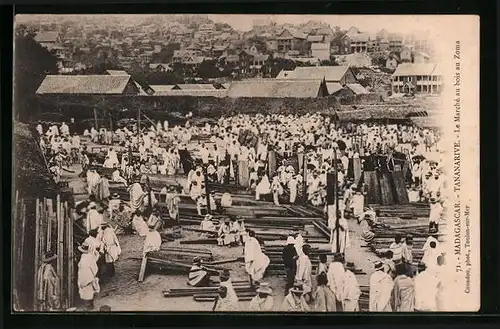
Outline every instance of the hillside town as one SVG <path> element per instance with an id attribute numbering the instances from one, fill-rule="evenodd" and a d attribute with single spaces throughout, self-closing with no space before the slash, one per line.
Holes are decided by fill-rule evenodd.
<path id="1" fill-rule="evenodd" d="M 15 39 L 14 136 L 14 203 L 13 305 L 17 311 L 59 312 L 164 311 L 263 312 L 431 312 L 448 310 L 442 296 L 448 288 L 443 275 L 445 261 L 447 185 L 443 159 L 445 148 L 439 122 L 443 74 L 427 36 L 385 30 L 361 31 L 353 26 L 345 30 L 314 19 L 302 24 L 278 24 L 269 19 L 256 18 L 250 31 L 237 31 L 228 24 L 209 19 L 208 15 L 90 15 L 30 16 L 17 22 Z"/>

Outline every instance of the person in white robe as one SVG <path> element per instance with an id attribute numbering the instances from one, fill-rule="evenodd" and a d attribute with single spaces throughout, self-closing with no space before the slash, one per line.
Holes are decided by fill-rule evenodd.
<path id="1" fill-rule="evenodd" d="M 435 272 L 427 269 L 424 263 L 419 263 L 417 269 L 417 273 L 414 279 L 415 307 L 415 311 L 426 312 L 437 312 L 437 302 L 438 284 L 438 280 Z"/>
<path id="2" fill-rule="evenodd" d="M 99 260 L 100 256 L 100 250 L 102 245 L 101 236 L 101 235 L 97 229 L 94 229 L 89 232 L 89 236 L 84 240 L 83 244 L 87 245 L 89 250 L 90 254 L 94 255 L 96 263 Z"/>
<path id="3" fill-rule="evenodd" d="M 218 290 L 218 295 L 216 299 L 212 308 L 213 311 L 218 312 L 237 312 L 239 309 L 239 305 L 238 300 L 234 301 L 230 296 L 228 293 L 228 291 L 227 287 L 221 285 Z"/>
<path id="4" fill-rule="evenodd" d="M 344 312 L 355 312 L 359 311 L 359 298 L 361 294 L 360 288 L 354 273 L 350 270 L 355 266 L 351 263 L 346 263 L 345 267 L 344 278 L 342 285 L 342 308 Z"/>
<path id="5" fill-rule="evenodd" d="M 232 205 L 232 197 L 228 190 L 226 192 L 222 194 L 221 201 L 221 207 L 226 208 L 231 207 Z"/>
<path id="6" fill-rule="evenodd" d="M 310 311 L 310 307 L 305 299 L 303 290 L 300 285 L 295 285 L 288 291 L 290 292 L 286 295 L 281 308 L 281 311 L 286 312 L 306 312 Z"/>
<path id="7" fill-rule="evenodd" d="M 283 189 L 280 182 L 278 174 L 277 176 L 276 174 L 273 178 L 271 185 L 271 191 L 273 195 L 273 200 L 275 205 L 280 205 L 279 201 L 279 197 L 283 194 Z"/>
<path id="8" fill-rule="evenodd" d="M 294 204 L 296 200 L 297 196 L 298 188 L 299 181 L 298 183 L 297 175 L 293 175 L 289 180 L 288 182 L 288 186 L 290 193 L 289 198 L 289 202 L 290 204 Z"/>
<path id="9" fill-rule="evenodd" d="M 258 201 L 262 195 L 267 195 L 271 193 L 271 185 L 269 181 L 268 177 L 265 173 L 256 187 L 255 194 L 256 200 Z"/>
<path id="10" fill-rule="evenodd" d="M 330 237 L 332 252 L 344 254 L 346 249 L 350 244 L 349 232 L 348 223 L 344 216 L 342 216 L 341 211 L 337 212 L 338 222 L 338 226 L 336 222 L 335 225 L 331 232 L 331 239 Z M 337 247 L 337 235 L 339 243 Z M 339 250 L 336 248 L 339 247 Z"/>
<path id="11" fill-rule="evenodd" d="M 296 284 L 302 285 L 304 295 L 310 295 L 312 291 L 312 264 L 309 257 L 310 251 L 310 245 L 302 245 L 302 252 L 298 255 L 297 264 L 297 268 L 295 280 Z"/>
<path id="12" fill-rule="evenodd" d="M 438 202 L 436 198 L 432 197 L 431 196 L 430 203 L 429 225 L 429 232 L 437 232 L 441 217 L 442 216 L 443 208 L 440 202 Z"/>
<path id="13" fill-rule="evenodd" d="M 99 174 L 94 170 L 96 169 L 91 169 L 87 171 L 87 187 L 88 195 L 96 195 L 96 190 L 101 178 Z"/>
<path id="14" fill-rule="evenodd" d="M 149 229 L 144 219 L 141 211 L 140 210 L 136 210 L 132 218 L 132 227 L 137 234 L 142 237 L 146 236 L 149 231 Z"/>
<path id="15" fill-rule="evenodd" d="M 127 183 L 127 181 L 123 176 L 122 178 L 121 173 L 119 169 L 118 168 L 113 171 L 111 181 L 117 183 L 124 184 L 126 187 Z"/>
<path id="16" fill-rule="evenodd" d="M 128 188 L 129 193 L 130 197 L 130 207 L 132 212 L 142 208 L 144 204 L 145 193 L 141 185 L 138 181 L 134 181 Z"/>
<path id="17" fill-rule="evenodd" d="M 224 218 L 220 218 L 220 225 L 219 229 L 217 233 L 217 241 L 219 246 L 225 246 L 230 245 L 233 241 L 234 243 L 234 237 L 232 233 L 231 232 L 229 224 L 228 224 Z"/>
<path id="18" fill-rule="evenodd" d="M 205 287 L 209 286 L 210 282 L 210 274 L 202 265 L 202 259 L 197 256 L 193 259 L 193 263 L 188 274 L 188 285 L 195 287 Z"/>
<path id="19" fill-rule="evenodd" d="M 301 231 L 296 231 L 294 235 L 294 245 L 297 255 L 301 255 L 303 252 L 304 239 L 303 238 L 300 232 Z"/>
<path id="20" fill-rule="evenodd" d="M 103 220 L 103 216 L 96 210 L 97 204 L 93 201 L 91 201 L 88 206 L 88 210 L 86 218 L 86 224 L 87 232 L 88 234 L 91 230 L 98 229 L 102 223 Z"/>
<path id="21" fill-rule="evenodd" d="M 101 250 L 104 255 L 104 258 L 106 266 L 106 271 L 107 277 L 112 277 L 115 273 L 115 268 L 114 264 L 117 260 L 122 251 L 117 237 L 113 228 L 107 223 L 103 223 L 101 226 L 102 230 L 102 246 Z"/>
<path id="22" fill-rule="evenodd" d="M 436 270 L 437 266 L 437 259 L 441 254 L 440 250 L 437 247 L 437 241 L 430 241 L 428 247 L 424 246 L 424 254 L 421 260 L 422 263 L 425 264 L 427 271 L 432 271 Z"/>
<path id="23" fill-rule="evenodd" d="M 92 310 L 94 307 L 94 298 L 96 293 L 100 292 L 99 280 L 97 277 L 98 267 L 94 255 L 89 252 L 89 245 L 83 244 L 77 248 L 82 254 L 82 255 L 78 264 L 77 282 L 79 294 L 80 298 L 84 301 L 85 305 L 85 310 Z"/>
<path id="24" fill-rule="evenodd" d="M 394 285 L 392 278 L 390 275 L 384 272 L 384 263 L 380 261 L 375 264 L 375 272 L 370 276 L 369 283 L 369 312 L 392 312 L 391 299 L 392 293 Z"/>
<path id="25" fill-rule="evenodd" d="M 252 231 L 248 231 L 248 237 L 245 243 L 244 250 L 245 268 L 250 277 L 250 281 L 253 286 L 255 284 L 262 279 L 267 268 L 271 260 L 262 252 L 261 246 L 255 237 L 255 233 Z"/>
<path id="26" fill-rule="evenodd" d="M 250 311 L 259 312 L 270 312 L 274 310 L 274 300 L 272 296 L 272 290 L 269 285 L 269 283 L 261 282 L 258 289 L 256 290 L 257 294 L 250 302 Z"/>
<path id="27" fill-rule="evenodd" d="M 344 274 L 345 270 L 343 265 L 341 261 L 342 261 L 342 256 L 339 254 L 334 254 L 333 262 L 329 264 L 327 275 L 328 280 L 328 284 L 335 296 L 337 301 L 337 305 L 341 307 L 342 299 L 342 287 L 344 278 Z M 339 307 L 336 308 L 339 309 Z"/>
<path id="28" fill-rule="evenodd" d="M 361 192 L 358 189 L 352 197 L 352 202 L 353 216 L 358 219 L 359 219 L 363 212 L 364 206 L 364 197 Z"/>
<path id="29" fill-rule="evenodd" d="M 150 252 L 159 251 L 161 247 L 162 241 L 160 233 L 157 231 L 155 225 L 148 225 L 149 231 L 146 235 L 143 247 L 143 257 L 145 257 L 149 251 Z"/>

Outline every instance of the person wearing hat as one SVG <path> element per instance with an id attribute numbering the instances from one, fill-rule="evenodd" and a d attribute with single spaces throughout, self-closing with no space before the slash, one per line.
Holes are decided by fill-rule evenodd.
<path id="1" fill-rule="evenodd" d="M 243 241 L 242 233 L 244 229 L 245 228 L 240 226 L 244 223 L 242 223 L 242 218 L 238 216 L 239 218 L 232 216 L 230 218 L 231 221 L 229 225 L 230 227 L 230 233 L 232 236 L 234 240 L 231 244 L 236 246 L 241 245 L 242 245 Z"/>
<path id="2" fill-rule="evenodd" d="M 156 204 L 152 209 L 148 218 L 147 223 L 148 227 L 151 226 L 152 226 L 156 229 L 154 230 L 159 230 L 162 228 L 163 224 L 160 213 L 160 210 L 158 206 Z"/>
<path id="3" fill-rule="evenodd" d="M 270 312 L 274 310 L 274 298 L 270 295 L 272 294 L 272 290 L 269 285 L 269 283 L 261 282 L 258 289 L 256 290 L 257 294 L 250 302 L 250 311 L 263 312 Z"/>
<path id="4" fill-rule="evenodd" d="M 209 238 L 215 237 L 217 235 L 217 231 L 216 227 L 212 221 L 213 217 L 211 214 L 206 214 L 201 222 L 200 227 L 200 229 L 204 231 L 209 231 L 214 233 L 211 233 L 205 232 L 201 234 L 204 235 L 208 237 Z"/>
<path id="5" fill-rule="evenodd" d="M 310 308 L 306 301 L 304 297 L 302 286 L 297 284 L 290 289 L 283 302 L 282 307 L 282 312 L 306 312 L 310 311 Z"/>
<path id="6" fill-rule="evenodd" d="M 245 267 L 246 271 L 250 277 L 250 281 L 251 285 L 255 285 L 262 279 L 267 268 L 270 262 L 269 256 L 263 253 L 259 242 L 258 241 L 255 236 L 255 232 L 249 229 L 248 233 L 248 237 L 245 243 L 244 249 L 244 253 Z"/>
<path id="7" fill-rule="evenodd" d="M 298 191 L 298 187 L 299 181 L 297 176 L 299 176 L 292 173 L 291 177 L 289 179 L 287 184 L 289 191 L 289 202 L 290 204 L 294 204 L 296 202 Z"/>
<path id="8" fill-rule="evenodd" d="M 328 283 L 327 273 L 322 272 L 317 275 L 317 287 L 313 295 L 314 299 L 314 311 L 319 312 L 337 312 L 336 303 L 336 299 L 335 295 L 329 286 Z"/>
<path id="9" fill-rule="evenodd" d="M 409 277 L 408 273 L 407 268 L 404 264 L 396 264 L 396 277 L 394 280 L 394 312 L 414 312 L 415 296 L 414 283 L 413 279 Z"/>
<path id="10" fill-rule="evenodd" d="M 95 168 L 91 167 L 87 172 L 87 186 L 88 196 L 93 195 L 97 196 L 98 194 L 98 190 L 99 184 L 101 180 L 101 176 L 97 173 Z"/>
<path id="11" fill-rule="evenodd" d="M 97 208 L 97 204 L 95 201 L 91 201 L 88 206 L 87 208 L 88 210 L 86 218 L 86 223 L 87 233 L 94 229 L 99 229 L 103 221 L 103 217 L 101 213 L 100 214 L 96 208 Z"/>
<path id="12" fill-rule="evenodd" d="M 302 252 L 298 254 L 297 265 L 297 269 L 295 278 L 295 282 L 300 284 L 302 287 L 305 295 L 309 296 L 312 291 L 312 264 L 309 257 L 311 246 L 306 244 L 302 246 Z"/>
<path id="13" fill-rule="evenodd" d="M 293 285 L 296 274 L 297 264 L 297 256 L 298 258 L 297 252 L 295 248 L 295 240 L 293 236 L 289 235 L 287 239 L 287 243 L 282 252 L 283 263 L 285 267 L 286 274 L 286 278 L 285 295 L 287 295 L 289 290 Z"/>
<path id="14" fill-rule="evenodd" d="M 414 279 L 415 303 L 415 311 L 420 312 L 433 312 L 437 311 L 437 300 L 438 286 L 439 282 L 436 279 L 436 275 L 431 271 L 427 270 L 426 263 L 420 262 L 417 266 L 417 273 Z"/>
<path id="15" fill-rule="evenodd" d="M 60 309 L 60 297 L 61 299 L 60 281 L 55 268 L 56 264 L 57 255 L 52 252 L 47 252 L 42 258 L 42 263 L 38 271 L 37 281 L 38 285 L 37 298 L 40 307 L 39 311 L 54 311 Z"/>
<path id="16" fill-rule="evenodd" d="M 350 244 L 350 240 L 348 223 L 346 219 L 343 215 L 340 209 L 336 214 L 338 221 L 335 222 L 332 230 L 331 231 L 330 240 L 332 248 L 331 247 L 331 252 L 344 254 L 346 249 Z"/>
<path id="17" fill-rule="evenodd" d="M 121 202 L 120 197 L 118 193 L 113 193 L 111 196 L 111 198 L 108 203 L 108 206 L 111 213 L 117 212 L 119 209 L 120 204 Z"/>
<path id="18" fill-rule="evenodd" d="M 111 307 L 108 305 L 103 305 L 99 308 L 99 312 L 109 312 L 107 313 L 111 312 Z"/>
<path id="19" fill-rule="evenodd" d="M 218 312 L 234 312 L 239 310 L 238 300 L 236 300 L 236 301 L 231 298 L 229 298 L 228 291 L 227 287 L 221 285 L 218 289 L 218 295 L 216 299 L 212 308 L 213 311 Z"/>
<path id="20" fill-rule="evenodd" d="M 370 289 L 369 298 L 369 312 L 392 312 L 391 300 L 394 284 L 391 276 L 384 271 L 384 263 L 381 261 L 377 261 L 374 265 L 375 272 L 370 276 L 369 285 Z"/>
<path id="21" fill-rule="evenodd" d="M 393 254 L 393 258 L 392 259 L 396 265 L 403 262 L 403 247 L 402 238 L 401 234 L 396 234 L 394 241 L 389 247 L 389 250 L 391 250 Z"/>
<path id="22" fill-rule="evenodd" d="M 85 239 L 83 243 L 89 246 L 89 253 L 93 254 L 95 256 L 96 262 L 99 260 L 100 256 L 100 251 L 102 243 L 102 231 L 98 229 L 91 229 L 89 233 L 87 238 Z"/>
<path id="23" fill-rule="evenodd" d="M 210 280 L 210 274 L 207 270 L 202 267 L 201 262 L 202 264 L 202 259 L 198 256 L 193 259 L 193 263 L 188 275 L 188 285 L 195 287 L 205 287 L 209 286 Z"/>
<path id="24" fill-rule="evenodd" d="M 429 233 L 437 233 L 438 231 L 439 223 L 443 212 L 443 208 L 440 202 L 437 202 L 437 199 L 431 196 L 430 200 L 430 204 L 429 225 Z"/>
<path id="25" fill-rule="evenodd" d="M 347 262 L 344 267 L 345 271 L 342 286 L 342 290 L 341 294 L 342 298 L 342 308 L 344 312 L 354 312 L 359 311 L 359 298 L 361 294 L 360 288 L 354 273 L 352 272 L 355 268 L 353 262 Z"/>
<path id="26" fill-rule="evenodd" d="M 99 280 L 97 277 L 98 267 L 96 263 L 95 258 L 89 251 L 89 246 L 85 243 L 78 247 L 78 249 L 82 254 L 78 266 L 77 283 L 78 285 L 80 298 L 84 301 L 86 310 L 92 310 L 94 307 L 94 295 L 100 291 Z"/>
<path id="27" fill-rule="evenodd" d="M 309 180 L 307 184 L 307 192 L 308 200 L 311 204 L 315 205 L 319 205 L 321 203 L 320 188 L 321 179 L 319 176 L 319 172 L 315 169 L 312 176 Z"/>
<path id="28" fill-rule="evenodd" d="M 170 219 L 176 222 L 178 222 L 179 216 L 179 210 L 180 198 L 175 186 L 171 186 L 169 191 L 167 192 L 166 197 L 166 202 L 169 215 Z"/>
<path id="29" fill-rule="evenodd" d="M 221 218 L 220 221 L 220 225 L 217 234 L 217 241 L 219 246 L 226 246 L 231 244 L 231 242 L 234 242 L 234 237 L 232 233 L 231 235 L 229 223 L 228 225 L 225 218 Z"/>
<path id="30" fill-rule="evenodd" d="M 345 207 L 345 211 L 350 212 L 354 211 L 353 210 L 353 197 L 356 193 L 356 188 L 357 188 L 356 184 L 353 184 L 349 187 L 351 188 L 346 189 L 344 193 L 343 200 Z"/>
<path id="31" fill-rule="evenodd" d="M 105 222 L 101 224 L 102 236 L 102 244 L 101 251 L 104 255 L 105 275 L 105 281 L 114 276 L 115 272 L 115 268 L 114 264 L 118 259 L 118 258 L 121 253 L 121 247 L 118 240 L 114 230 L 109 223 Z"/>

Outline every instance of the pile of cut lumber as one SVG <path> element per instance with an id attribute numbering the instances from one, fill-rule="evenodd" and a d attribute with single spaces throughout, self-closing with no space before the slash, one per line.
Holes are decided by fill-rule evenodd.
<path id="1" fill-rule="evenodd" d="M 214 302 L 218 294 L 218 285 L 214 285 L 207 287 L 200 287 L 178 288 L 174 288 L 163 291 L 163 296 L 166 298 L 184 297 L 193 296 L 195 301 L 204 302 Z M 247 301 L 252 299 L 256 294 L 256 287 L 252 287 L 248 281 L 249 280 L 233 280 L 232 283 L 239 300 L 242 301 Z"/>
<path id="2" fill-rule="evenodd" d="M 398 217 L 404 219 L 424 218 L 428 218 L 430 213 L 430 208 L 429 204 L 425 203 L 410 203 L 406 204 L 398 204 L 382 206 L 383 205 L 370 205 L 374 209 L 379 211 L 379 217 Z"/>
<path id="3" fill-rule="evenodd" d="M 267 274 L 272 275 L 278 275 L 278 276 L 286 274 L 284 264 L 283 265 L 282 252 L 285 245 L 275 245 L 271 246 L 265 246 L 262 251 L 269 257 L 270 263 L 267 270 Z M 311 261 L 313 269 L 313 275 L 315 275 L 319 261 L 319 254 L 334 255 L 331 251 L 317 248 L 319 247 L 312 247 L 309 257 Z M 355 274 L 360 275 L 367 274 L 360 269 L 355 269 L 353 272 Z"/>

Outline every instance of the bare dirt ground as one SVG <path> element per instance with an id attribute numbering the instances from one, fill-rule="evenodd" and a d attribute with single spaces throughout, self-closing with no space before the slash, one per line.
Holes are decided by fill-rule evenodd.
<path id="1" fill-rule="evenodd" d="M 163 273 L 148 273 L 142 283 L 137 281 L 141 260 L 144 239 L 136 235 L 118 235 L 122 250 L 119 260 L 115 263 L 116 275 L 110 282 L 101 284 L 101 291 L 96 297 L 95 302 L 96 310 L 103 305 L 109 305 L 113 311 L 211 311 L 213 302 L 197 302 L 191 297 L 164 298 L 162 291 L 171 288 L 188 288 L 187 281 L 187 275 L 183 275 Z M 365 244 L 361 239 L 359 225 L 354 221 L 349 220 L 350 244 L 346 251 L 346 259 L 355 263 L 357 268 L 363 269 L 368 275 L 356 275 L 360 285 L 368 285 L 369 275 L 373 272 L 373 261 L 378 257 L 361 246 Z M 76 173 L 66 173 L 63 178 L 69 181 L 69 185 L 74 189 L 76 202 L 86 199 L 85 180 L 76 176 L 81 172 L 81 167 L 77 165 L 71 168 Z M 243 247 L 222 247 L 211 245 L 199 245 L 200 248 L 211 250 L 216 260 L 239 257 L 243 255 Z M 266 278 L 262 281 L 269 282 L 272 289 L 276 307 L 281 306 L 284 296 L 284 288 L 285 284 L 284 277 L 271 276 Z M 232 279 L 248 279 L 243 263 L 224 264 L 223 267 L 230 269 Z M 183 239 L 194 239 L 199 238 L 199 233 L 183 231 Z M 162 244 L 166 246 L 182 246 L 178 240 Z M 240 309 L 248 309 L 249 302 L 240 302 Z M 330 245 L 314 245 L 322 248 L 329 249 Z M 307 228 L 308 234 L 314 234 L 314 230 Z M 189 245 L 191 249 L 197 245 Z"/>

